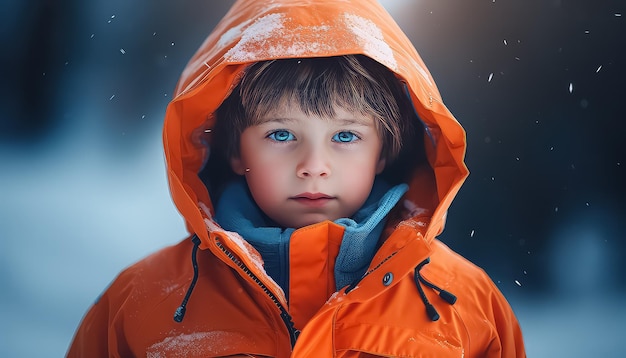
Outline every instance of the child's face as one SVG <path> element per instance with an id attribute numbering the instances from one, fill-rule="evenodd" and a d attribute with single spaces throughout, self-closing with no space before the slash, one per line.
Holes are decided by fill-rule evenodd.
<path id="1" fill-rule="evenodd" d="M 296 106 L 288 105 L 270 113 L 257 124 L 244 129 L 240 141 L 240 157 L 231 159 L 231 166 L 235 172 L 246 177 L 248 186 L 255 201 L 262 211 L 282 227 L 298 228 L 323 221 L 352 216 L 363 204 L 369 195 L 375 176 L 384 169 L 385 160 L 381 158 L 382 142 L 373 118 L 357 113 L 352 113 L 336 106 L 336 118 L 323 118 L 305 114 Z"/>

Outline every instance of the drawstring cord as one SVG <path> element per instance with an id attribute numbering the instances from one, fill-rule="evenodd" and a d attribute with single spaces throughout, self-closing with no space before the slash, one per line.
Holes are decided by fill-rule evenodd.
<path id="1" fill-rule="evenodd" d="M 182 322 L 186 312 L 186 306 L 193 290 L 197 281 L 198 277 L 198 267 L 196 254 L 200 243 L 200 240 L 197 235 L 192 236 L 192 241 L 194 245 L 192 251 L 192 260 L 193 272 L 194 272 L 192 281 L 190 285 L 180 306 L 176 310 L 174 317 L 174 321 L 178 322 L 178 323 Z"/>
<path id="2" fill-rule="evenodd" d="M 441 298 L 449 304 L 452 305 L 456 302 L 457 298 L 456 296 L 448 291 L 444 290 L 439 287 L 428 281 L 420 274 L 420 270 L 427 264 L 430 262 L 430 258 L 427 258 L 415 267 L 414 274 L 414 279 L 421 298 L 426 308 L 427 313 L 429 317 L 432 321 L 437 321 L 440 317 L 437 311 L 434 307 L 429 301 L 423 289 L 422 284 L 423 284 L 432 289 L 436 290 Z"/>
<path id="3" fill-rule="evenodd" d="M 426 264 L 430 263 L 430 258 L 427 258 L 416 266 L 414 272 L 414 280 L 420 296 L 429 317 L 433 321 L 437 321 L 440 317 L 437 311 L 428 299 L 423 289 L 422 284 L 438 292 L 439 296 L 450 305 L 452 305 L 456 302 L 457 298 L 455 295 L 439 287 L 425 279 L 420 273 L 420 271 Z M 193 277 L 189 287 L 180 305 L 176 310 L 174 316 L 174 321 L 179 323 L 183 321 L 186 311 L 187 304 L 198 279 L 198 265 L 196 255 L 200 244 L 200 240 L 196 234 L 192 238 L 193 246 L 191 255 L 193 270 Z M 348 292 L 352 286 L 345 291 Z"/>

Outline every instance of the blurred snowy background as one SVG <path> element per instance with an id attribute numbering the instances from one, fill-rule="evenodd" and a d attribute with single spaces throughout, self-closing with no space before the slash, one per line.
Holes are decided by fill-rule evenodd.
<path id="1" fill-rule="evenodd" d="M 453 205 L 442 240 L 485 269 L 509 299 L 522 325 L 529 357 L 626 357 L 623 339 L 626 328 L 626 223 L 626 166 L 624 101 L 626 96 L 626 3 L 621 0 L 467 0 L 388 0 L 383 2 L 416 45 L 436 80 L 447 104 L 467 130 L 469 145 L 467 161 L 472 174 Z M 186 62 L 233 1 L 88 1 L 66 0 L 62 2 L 4 0 L 0 17 L 0 32 L 3 42 L 0 58 L 0 280 L 0 357 L 63 357 L 76 327 L 92 302 L 121 269 L 153 251 L 182 239 L 186 233 L 181 219 L 170 200 L 165 175 L 160 133 L 164 109 Z"/>

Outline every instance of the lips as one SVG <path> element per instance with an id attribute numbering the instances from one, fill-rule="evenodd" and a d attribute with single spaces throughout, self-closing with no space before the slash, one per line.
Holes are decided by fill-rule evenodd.
<path id="1" fill-rule="evenodd" d="M 323 199 L 332 199 L 333 197 L 326 194 L 320 193 L 313 193 L 305 192 L 307 193 L 302 193 L 297 195 L 292 198 L 297 199 L 308 199 L 312 200 Z"/>
<path id="2" fill-rule="evenodd" d="M 334 199 L 334 197 L 326 194 L 320 193 L 310 193 L 302 193 L 295 196 L 291 197 L 291 199 L 303 205 L 311 207 L 322 207 Z"/>

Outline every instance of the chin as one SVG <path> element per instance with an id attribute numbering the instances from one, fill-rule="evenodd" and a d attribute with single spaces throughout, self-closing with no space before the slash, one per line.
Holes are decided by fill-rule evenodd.
<path id="1" fill-rule="evenodd" d="M 333 221 L 334 219 L 324 216 L 321 216 L 317 217 L 308 218 L 305 220 L 299 220 L 296 222 L 292 221 L 291 224 L 285 227 L 289 227 L 297 229 L 308 226 L 320 223 L 324 221 Z"/>

